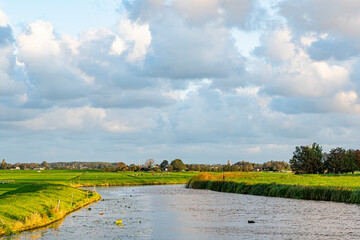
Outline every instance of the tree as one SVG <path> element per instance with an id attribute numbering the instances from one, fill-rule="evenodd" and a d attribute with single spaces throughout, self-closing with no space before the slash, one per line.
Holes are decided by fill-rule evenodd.
<path id="1" fill-rule="evenodd" d="M 141 167 L 137 165 L 133 164 L 132 163 L 129 167 L 129 171 L 140 171 L 141 169 Z"/>
<path id="2" fill-rule="evenodd" d="M 287 164 L 285 161 L 276 161 L 270 160 L 272 161 L 265 162 L 262 167 L 264 170 L 271 171 L 281 171 L 285 169 L 289 168 L 288 162 Z"/>
<path id="3" fill-rule="evenodd" d="M 148 159 L 145 163 L 145 165 L 149 170 L 155 162 L 151 157 L 150 159 Z"/>
<path id="4" fill-rule="evenodd" d="M 200 171 L 201 169 L 200 165 L 198 164 L 196 164 L 195 167 L 195 171 Z"/>
<path id="5" fill-rule="evenodd" d="M 39 167 L 39 164 L 37 163 L 29 163 L 28 166 L 29 169 L 34 169 Z"/>
<path id="6" fill-rule="evenodd" d="M 309 174 L 322 173 L 324 170 L 324 165 L 322 159 L 322 147 L 315 143 L 314 143 L 310 146 L 298 146 L 296 147 L 294 152 L 293 153 L 293 157 L 290 161 L 290 165 L 292 170 L 297 174 L 305 174 L 303 173 Z"/>
<path id="7" fill-rule="evenodd" d="M 166 166 L 170 165 L 169 164 L 167 160 L 163 160 L 161 164 L 160 165 L 161 170 L 165 170 Z"/>
<path id="8" fill-rule="evenodd" d="M 7 163 L 6 165 L 5 159 L 3 159 L 1 165 L 0 164 L 0 169 L 4 169 L 4 171 L 7 167 Z"/>
<path id="9" fill-rule="evenodd" d="M 47 169 L 51 168 L 49 164 L 45 161 L 44 161 L 39 165 L 42 167 Z"/>
<path id="10" fill-rule="evenodd" d="M 172 161 L 170 165 L 172 165 L 174 171 L 181 171 L 186 169 L 186 167 L 184 163 L 183 163 L 181 159 L 176 159 Z"/>
<path id="11" fill-rule="evenodd" d="M 355 171 L 355 170 L 359 169 L 357 165 L 357 160 L 355 152 L 355 150 L 351 149 L 350 149 L 346 151 L 346 156 L 344 165 L 345 169 L 344 167 L 343 171 L 348 172 L 352 172 L 353 175 Z"/>
<path id="12" fill-rule="evenodd" d="M 355 150 L 354 154 L 355 154 L 356 161 L 357 167 L 357 169 L 360 169 L 360 150 Z"/>
<path id="13" fill-rule="evenodd" d="M 324 162 L 325 167 L 328 171 L 330 174 L 330 172 L 335 173 L 340 173 L 344 171 L 345 169 L 346 150 L 340 147 L 338 147 L 331 149 L 331 150 L 327 156 L 326 160 Z"/>
<path id="14" fill-rule="evenodd" d="M 238 162 L 234 164 L 234 165 L 238 166 L 240 171 L 244 171 L 246 172 L 253 171 L 254 169 L 253 164 L 249 162 L 245 161 L 240 161 L 242 162 Z"/>
<path id="15" fill-rule="evenodd" d="M 118 162 L 116 168 L 117 171 L 126 171 L 127 169 L 127 165 L 123 162 Z"/>
<path id="16" fill-rule="evenodd" d="M 190 165 L 186 165 L 186 167 L 188 170 L 189 171 L 194 171 L 195 170 L 195 166 L 192 164 L 188 164 Z"/>
<path id="17" fill-rule="evenodd" d="M 173 171 L 173 165 L 170 164 L 168 167 L 168 171 L 171 172 Z"/>

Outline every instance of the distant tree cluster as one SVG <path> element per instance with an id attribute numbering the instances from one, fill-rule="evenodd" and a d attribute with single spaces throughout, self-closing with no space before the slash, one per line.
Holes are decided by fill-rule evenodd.
<path id="1" fill-rule="evenodd" d="M 360 169 L 360 150 L 355 150 L 351 149 L 347 150 L 343 148 L 339 147 L 331 149 L 330 153 L 322 153 L 322 147 L 318 145 L 320 144 L 314 143 L 309 146 L 297 146 L 293 154 L 293 158 L 290 161 L 290 165 L 292 170 L 297 174 L 306 174 L 329 173 L 347 173 L 351 172 L 354 173 L 355 171 Z"/>
<path id="2" fill-rule="evenodd" d="M 241 171 L 249 172 L 252 171 L 281 171 L 289 168 L 289 164 L 283 161 L 269 161 L 262 164 L 245 161 L 239 161 L 232 165 L 230 161 L 226 164 L 186 164 L 180 159 L 175 159 L 171 161 L 163 160 L 160 164 L 156 164 L 155 160 L 149 157 L 142 165 L 132 164 L 128 165 L 123 162 L 80 162 L 76 161 L 72 162 L 56 162 L 48 163 L 44 160 L 41 164 L 37 163 L 20 163 L 10 164 L 5 162 L 5 159 L 1 162 L 0 169 L 11 169 L 32 170 L 53 169 L 58 170 L 62 169 L 69 170 L 75 169 L 84 170 L 100 170 L 104 172 L 111 172 L 130 171 L 135 172 L 139 171 L 154 172 L 159 172 L 163 171 L 172 172 L 190 171 L 207 172 Z"/>
<path id="3" fill-rule="evenodd" d="M 38 163 L 25 163 L 7 164 L 4 159 L 0 165 L 0 169 L 19 169 L 23 170 L 32 169 L 65 169 L 69 170 L 73 169 L 86 170 L 100 170 L 106 172 L 133 171 L 138 171 L 157 172 L 166 171 L 170 172 L 177 171 L 177 172 L 184 171 L 215 172 L 232 171 L 281 171 L 285 169 L 289 169 L 289 165 L 285 162 L 275 161 L 270 161 L 263 164 L 253 163 L 242 161 L 237 162 L 232 165 L 229 160 L 227 164 L 184 164 L 181 159 L 175 159 L 170 162 L 167 160 L 163 160 L 160 164 L 156 164 L 154 159 L 150 158 L 145 161 L 143 165 L 138 165 L 132 164 L 128 165 L 123 162 L 112 162 L 114 163 L 106 162 L 58 162 L 48 163 L 45 161 L 40 164 Z"/>
<path id="4" fill-rule="evenodd" d="M 289 164 L 283 161 L 275 161 L 271 160 L 262 164 L 257 163 L 253 163 L 246 161 L 239 161 L 232 165 L 230 164 L 223 165 L 219 164 L 209 164 L 211 165 L 203 164 L 190 164 L 186 165 L 188 171 L 213 172 L 229 172 L 242 171 L 246 172 L 257 171 L 281 171 L 290 169 Z"/>
<path id="5" fill-rule="evenodd" d="M 275 161 L 271 160 L 263 164 L 263 165 L 262 169 L 266 171 L 282 171 L 286 169 L 290 169 L 290 165 L 287 162 L 283 161 Z"/>
<path id="6" fill-rule="evenodd" d="M 6 163 L 5 159 L 3 159 L 0 165 L 0 169 L 4 170 L 9 169 L 19 169 L 23 170 L 30 169 L 47 169 L 51 168 L 47 162 L 45 161 L 44 160 L 41 164 L 37 163 L 16 163 L 14 164 Z"/>
<path id="7" fill-rule="evenodd" d="M 6 164 L 5 159 L 3 159 L 1 165 L 0 164 L 0 169 L 7 169 L 7 162 Z"/>

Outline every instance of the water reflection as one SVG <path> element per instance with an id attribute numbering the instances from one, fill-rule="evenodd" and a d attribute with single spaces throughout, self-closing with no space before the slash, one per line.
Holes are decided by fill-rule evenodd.
<path id="1" fill-rule="evenodd" d="M 360 206 L 329 202 L 320 202 L 246 195 L 223 193 L 204 190 L 186 189 L 182 186 L 152 186 L 96 188 L 105 200 L 92 205 L 88 208 L 72 213 L 63 222 L 45 229 L 25 233 L 13 237 L 10 239 L 300 239 L 360 239 Z M 124 227 L 114 224 L 120 218 L 123 222 Z M 248 224 L 249 220 L 254 221 L 254 224 Z"/>

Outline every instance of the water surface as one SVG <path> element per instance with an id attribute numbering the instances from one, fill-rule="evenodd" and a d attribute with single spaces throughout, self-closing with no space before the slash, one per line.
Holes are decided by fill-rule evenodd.
<path id="1" fill-rule="evenodd" d="M 62 221 L 49 228 L 24 233 L 12 237 L 12 239 L 166 239 L 360 239 L 360 206 L 341 203 L 289 199 L 225 193 L 203 190 L 186 189 L 181 185 L 163 185 L 161 186 L 114 187 L 100 187 L 96 189 L 105 200 L 73 213 Z M 120 227 L 114 223 L 121 218 L 124 226 Z M 256 222 L 249 225 L 248 220 Z"/>

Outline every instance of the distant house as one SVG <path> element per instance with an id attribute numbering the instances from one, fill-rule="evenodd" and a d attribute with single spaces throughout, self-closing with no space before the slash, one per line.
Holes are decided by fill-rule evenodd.
<path id="1" fill-rule="evenodd" d="M 36 168 L 31 169 L 33 170 L 45 170 L 45 168 L 43 167 L 40 167 Z"/>

